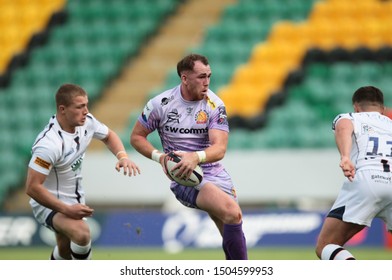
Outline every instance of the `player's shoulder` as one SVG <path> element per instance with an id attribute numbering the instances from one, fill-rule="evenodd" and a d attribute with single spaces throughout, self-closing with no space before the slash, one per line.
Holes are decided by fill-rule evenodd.
<path id="1" fill-rule="evenodd" d="M 333 123 L 335 124 L 341 120 L 344 119 L 348 119 L 354 122 L 358 121 L 359 120 L 364 120 L 369 119 L 377 113 L 371 112 L 351 112 L 347 113 L 343 113 L 339 114 L 334 118 Z"/>
<path id="2" fill-rule="evenodd" d="M 54 115 L 49 118 L 48 122 L 43 129 L 39 132 L 37 137 L 44 136 L 53 137 L 53 134 L 55 134 L 55 131 L 58 130 L 59 126 L 56 120 L 56 116 Z"/>
<path id="3" fill-rule="evenodd" d="M 378 112 L 356 112 L 358 113 L 353 113 L 353 116 L 354 120 L 365 121 L 374 121 L 391 122 L 392 120 L 388 117 Z"/>
<path id="4" fill-rule="evenodd" d="M 355 116 L 356 113 L 351 112 L 349 113 L 341 113 L 337 115 L 336 116 L 333 121 L 335 123 L 340 120 L 343 119 L 348 119 L 353 120 Z"/>
<path id="5" fill-rule="evenodd" d="M 176 86 L 176 87 L 166 90 L 155 96 L 148 101 L 144 108 L 144 113 L 147 114 L 150 112 L 158 110 L 159 111 L 164 111 L 164 110 L 172 107 L 172 106 L 176 107 L 178 102 L 176 100 L 176 96 L 180 94 L 180 86 Z"/>
<path id="6" fill-rule="evenodd" d="M 354 123 L 368 123 L 381 122 L 385 124 L 383 125 L 392 125 L 392 120 L 388 117 L 381 114 L 377 112 L 353 112 L 349 113 L 342 113 L 338 115 L 337 115 L 333 121 L 333 128 L 336 128 L 335 127 L 339 121 L 343 119 L 347 119 L 353 122 Z"/>
<path id="7" fill-rule="evenodd" d="M 150 99 L 148 100 L 143 109 L 142 113 L 140 117 L 146 122 L 147 122 L 150 117 L 151 112 L 156 112 L 153 114 L 159 114 L 157 115 L 163 114 L 164 109 L 170 107 L 175 101 L 175 97 L 177 93 L 178 95 L 179 90 L 179 86 L 176 86 L 176 87 L 166 90 L 156 95 Z"/>
<path id="8" fill-rule="evenodd" d="M 149 103 L 155 106 L 158 105 L 163 106 L 168 104 L 174 100 L 175 96 L 179 93 L 180 89 L 180 86 L 176 86 L 176 87 L 171 88 L 164 91 L 151 98 L 148 103 Z"/>
<path id="9" fill-rule="evenodd" d="M 38 134 L 33 144 L 33 150 L 35 149 L 42 148 L 50 150 L 52 150 L 63 147 L 62 146 L 62 142 L 61 133 L 55 123 L 51 122 L 52 123 L 47 124 L 43 130 Z"/>
<path id="10" fill-rule="evenodd" d="M 208 89 L 207 95 L 210 100 L 218 102 L 223 102 L 221 98 L 214 92 L 212 90 Z"/>
<path id="11" fill-rule="evenodd" d="M 214 110 L 220 107 L 224 107 L 224 103 L 222 99 L 216 94 L 213 91 L 209 90 L 208 89 L 207 97 L 206 95 L 205 101 L 209 107 L 213 110 Z"/>
<path id="12" fill-rule="evenodd" d="M 100 125 L 101 123 L 100 121 L 95 118 L 93 114 L 89 113 L 86 116 L 86 121 L 84 125 L 82 126 L 87 126 L 94 125 L 92 126 Z"/>
<path id="13" fill-rule="evenodd" d="M 344 119 L 348 119 L 352 121 L 353 119 L 353 114 L 355 113 L 340 113 L 342 114 L 338 114 L 333 120 L 332 125 L 332 129 L 335 130 L 337 124 L 340 120 Z"/>

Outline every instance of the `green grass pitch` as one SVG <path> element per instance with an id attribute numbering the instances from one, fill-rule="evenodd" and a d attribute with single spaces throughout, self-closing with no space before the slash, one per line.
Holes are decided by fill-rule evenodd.
<path id="1" fill-rule="evenodd" d="M 224 260 L 223 252 L 218 249 L 186 249 L 178 253 L 169 253 L 159 248 L 136 248 L 132 247 L 126 248 L 115 248 L 93 247 L 93 259 L 98 260 Z M 250 260 L 317 260 L 315 253 L 313 248 L 280 248 L 252 248 L 248 250 L 248 256 Z M 17 247 L 13 248 L 0 248 L 0 260 L 48 260 L 51 252 L 51 247 Z M 380 248 L 348 248 L 357 259 L 362 260 L 387 260 L 392 259 L 392 250 Z"/>

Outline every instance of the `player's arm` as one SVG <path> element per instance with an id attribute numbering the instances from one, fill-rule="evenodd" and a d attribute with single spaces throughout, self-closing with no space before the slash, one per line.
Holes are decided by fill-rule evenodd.
<path id="1" fill-rule="evenodd" d="M 118 161 L 115 167 L 117 171 L 121 170 L 122 167 L 125 176 L 127 174 L 130 176 L 140 174 L 140 170 L 138 166 L 131 160 L 130 160 L 123 144 L 120 138 L 115 132 L 110 129 L 109 128 L 108 136 L 102 140 L 110 151 L 117 157 Z"/>
<path id="2" fill-rule="evenodd" d="M 184 175 L 188 177 L 197 164 L 202 163 L 208 163 L 215 162 L 221 160 L 224 156 L 226 152 L 228 140 L 228 132 L 223 130 L 215 129 L 210 129 L 209 134 L 210 146 L 203 151 L 189 152 L 176 152 L 182 159 L 174 168 L 178 168 L 178 176 Z"/>
<path id="3" fill-rule="evenodd" d="M 159 152 L 148 140 L 147 137 L 151 132 L 146 128 L 138 121 L 136 121 L 135 125 L 131 133 L 130 138 L 130 143 L 135 149 L 137 151 L 144 156 L 150 159 L 152 159 L 158 162 L 162 163 L 163 159 L 164 153 Z"/>
<path id="4" fill-rule="evenodd" d="M 223 130 L 215 129 L 210 129 L 209 132 L 209 136 L 210 144 L 211 144 L 208 148 L 204 150 L 205 154 L 205 159 L 200 161 L 205 162 L 215 162 L 220 160 L 224 158 L 226 152 L 228 141 L 228 132 Z"/>
<path id="5" fill-rule="evenodd" d="M 355 173 L 355 167 L 350 158 L 350 154 L 352 146 L 352 136 L 354 129 L 353 125 L 351 120 L 347 119 L 342 119 L 337 122 L 335 129 L 335 139 L 337 147 L 341 157 L 340 166 L 345 176 L 351 181 L 353 180 Z"/>
<path id="6" fill-rule="evenodd" d="M 80 204 L 76 204 L 71 206 L 64 203 L 58 199 L 53 195 L 45 188 L 43 184 L 47 176 L 29 167 L 28 169 L 26 183 L 26 194 L 32 198 L 40 204 L 57 212 L 63 213 L 65 215 L 74 219 L 82 219 L 80 218 L 91 216 L 94 210 L 85 205 Z"/>

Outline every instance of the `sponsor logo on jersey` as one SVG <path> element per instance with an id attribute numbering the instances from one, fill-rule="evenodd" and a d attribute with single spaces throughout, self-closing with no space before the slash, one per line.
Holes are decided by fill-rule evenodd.
<path id="1" fill-rule="evenodd" d="M 77 159 L 71 166 L 72 171 L 75 171 L 80 168 L 83 161 L 83 160 L 82 156 L 81 158 Z"/>
<path id="2" fill-rule="evenodd" d="M 173 109 L 172 111 L 167 114 L 167 120 L 165 124 L 173 122 L 179 123 L 179 120 L 181 116 L 182 115 L 178 113 L 177 109 Z"/>
<path id="3" fill-rule="evenodd" d="M 208 133 L 208 129 L 207 127 L 203 128 L 184 128 L 174 127 L 166 125 L 165 128 L 164 126 L 165 131 L 173 133 L 188 134 L 201 134 Z"/>
<path id="4" fill-rule="evenodd" d="M 195 115 L 195 120 L 197 124 L 203 124 L 207 123 L 209 117 L 208 113 L 204 110 L 202 110 L 198 111 Z"/>
<path id="5" fill-rule="evenodd" d="M 162 98 L 161 102 L 161 106 L 165 106 L 166 105 L 175 98 L 173 97 L 175 96 L 171 96 L 168 98 L 166 97 Z"/>
<path id="6" fill-rule="evenodd" d="M 362 127 L 362 134 L 373 134 L 375 132 L 373 128 L 367 124 L 363 124 L 361 125 Z"/>
<path id="7" fill-rule="evenodd" d="M 147 122 L 150 114 L 153 108 L 153 106 L 151 100 L 145 105 L 145 106 L 142 113 L 142 117 L 145 122 Z"/>
<path id="8" fill-rule="evenodd" d="M 224 106 L 220 106 L 218 110 L 219 110 L 219 117 L 217 123 L 221 125 L 227 125 L 228 123 L 226 110 Z"/>
<path id="9" fill-rule="evenodd" d="M 39 157 L 36 157 L 35 161 L 34 159 L 34 163 L 44 168 L 49 170 L 49 169 L 51 165 L 50 163 L 44 160 Z"/>
<path id="10" fill-rule="evenodd" d="M 187 107 L 186 110 L 187 115 L 191 115 L 193 111 L 193 107 Z"/>

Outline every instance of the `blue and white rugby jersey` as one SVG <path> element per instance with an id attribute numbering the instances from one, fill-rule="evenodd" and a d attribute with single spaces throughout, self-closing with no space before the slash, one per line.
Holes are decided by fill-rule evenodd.
<path id="1" fill-rule="evenodd" d="M 93 138 L 103 139 L 108 135 L 109 131 L 108 127 L 97 120 L 91 114 L 87 114 L 85 125 L 76 127 L 75 133 L 70 133 L 62 130 L 55 116 L 52 116 L 49 122 L 44 129 L 37 137 L 32 149 L 32 156 L 29 163 L 29 167 L 43 174 L 47 175 L 44 185 L 51 193 L 61 200 L 64 198 L 69 201 L 69 198 L 75 198 L 79 201 L 81 197 L 84 199 L 84 191 L 81 184 L 82 177 L 81 170 L 82 164 L 86 149 Z"/>
<path id="2" fill-rule="evenodd" d="M 351 155 L 351 160 L 355 165 L 357 170 L 361 170 L 370 169 L 390 172 L 390 166 L 392 163 L 392 120 L 389 118 L 377 112 L 362 112 L 358 113 L 347 113 L 338 115 L 334 120 L 332 128 L 334 132 L 336 124 L 342 119 L 348 119 L 352 121 L 354 128 L 354 134 Z"/>

